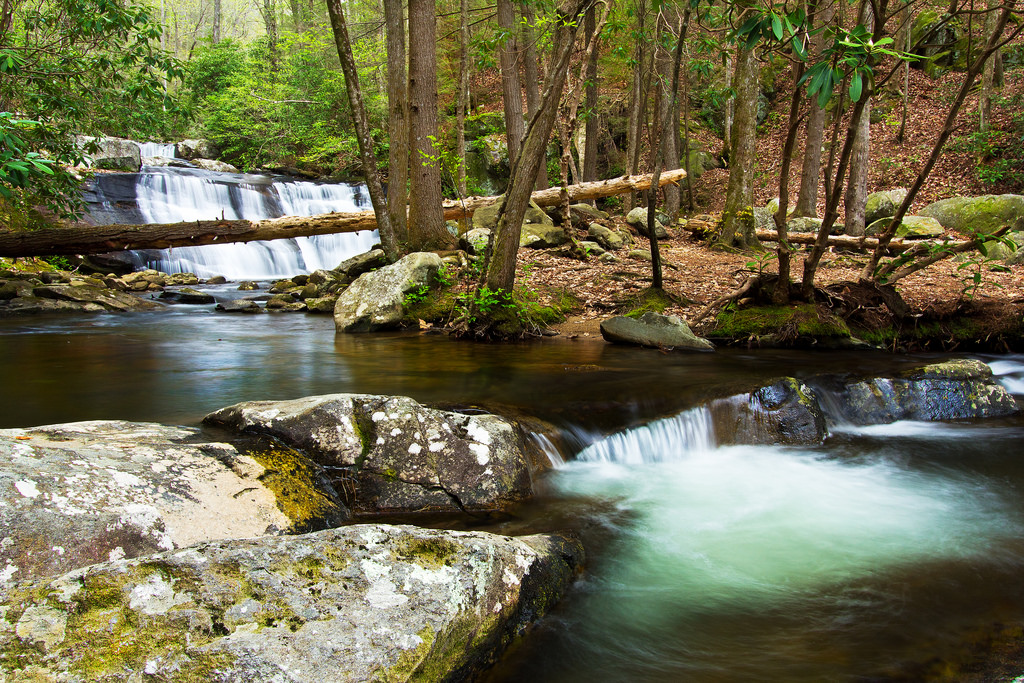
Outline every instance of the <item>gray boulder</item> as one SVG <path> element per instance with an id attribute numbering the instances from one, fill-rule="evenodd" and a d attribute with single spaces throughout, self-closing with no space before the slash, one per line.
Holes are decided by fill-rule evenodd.
<path id="1" fill-rule="evenodd" d="M 634 228 L 643 236 L 649 236 L 647 228 L 648 215 L 648 211 L 646 207 L 638 207 L 631 210 L 626 217 L 626 223 Z M 668 232 L 659 217 L 656 214 L 655 221 L 655 233 L 658 240 L 664 240 L 670 237 Z"/>
<path id="2" fill-rule="evenodd" d="M 428 252 L 417 252 L 406 256 L 395 263 L 361 275 L 346 289 L 339 296 L 333 313 L 337 332 L 365 332 L 397 327 L 404 313 L 404 298 L 407 293 L 421 286 L 429 286 L 442 264 L 441 258 L 436 254 Z"/>
<path id="3" fill-rule="evenodd" d="M 197 430 L 122 421 L 95 421 L 0 431 L 0 579 L 5 582 L 55 575 L 97 562 L 176 549 L 203 541 L 318 529 L 343 523 L 349 515 L 317 467 L 297 454 L 283 450 L 254 457 L 224 443 L 189 443 L 197 438 Z"/>
<path id="4" fill-rule="evenodd" d="M 343 262 L 333 269 L 333 272 L 354 279 L 367 272 L 386 266 L 388 263 L 385 252 L 381 249 L 373 249 L 369 251 L 352 257 Z"/>
<path id="5" fill-rule="evenodd" d="M 215 297 L 208 293 L 200 291 L 190 287 L 182 287 L 181 289 L 175 290 L 165 290 L 160 296 L 160 298 L 184 304 L 203 305 L 216 303 Z"/>
<path id="6" fill-rule="evenodd" d="M 141 169 L 141 152 L 138 143 L 127 139 L 112 137 L 91 138 L 86 136 L 78 136 L 76 139 L 80 147 L 84 147 L 88 144 L 94 142 L 99 146 L 98 151 L 88 154 L 89 166 L 102 169 L 137 172 Z"/>
<path id="7" fill-rule="evenodd" d="M 33 295 L 40 298 L 57 300 L 70 303 L 80 307 L 84 310 L 94 310 L 98 306 L 100 310 L 116 312 L 151 310 L 161 308 L 161 304 L 113 289 L 88 285 L 53 284 L 49 285 L 38 286 L 33 289 Z"/>
<path id="8" fill-rule="evenodd" d="M 570 204 L 570 219 L 574 227 L 584 228 L 596 220 L 607 220 L 610 216 L 607 212 L 600 210 L 595 207 L 585 203 Z"/>
<path id="9" fill-rule="evenodd" d="M 979 197 L 956 197 L 938 201 L 928 205 L 919 211 L 919 215 L 936 219 L 944 228 L 968 235 L 973 233 L 990 234 L 1004 225 L 1011 224 L 1011 230 L 1024 230 L 1024 196 L 1020 195 L 1005 194 L 1003 195 L 987 195 Z"/>
<path id="10" fill-rule="evenodd" d="M 215 310 L 228 313 L 259 314 L 266 312 L 262 309 L 256 301 L 249 299 L 239 299 L 229 301 L 216 303 Z"/>
<path id="11" fill-rule="evenodd" d="M 520 247 L 525 247 L 537 249 L 551 248 L 561 245 L 567 241 L 564 229 L 549 223 L 523 223 L 520 239 Z"/>
<path id="12" fill-rule="evenodd" d="M 187 139 L 177 143 L 177 152 L 179 157 L 189 160 L 202 159 L 214 159 L 219 156 L 219 152 L 215 145 L 208 140 L 202 139 Z"/>
<path id="13" fill-rule="evenodd" d="M 840 392 L 837 419 L 856 424 L 882 424 L 902 420 L 922 420 L 926 421 L 994 417 L 1016 414 L 1018 409 L 1013 397 L 999 384 L 993 380 L 991 369 L 984 362 L 968 359 L 961 359 L 923 366 L 889 378 L 874 378 L 846 384 Z"/>
<path id="14" fill-rule="evenodd" d="M 486 252 L 487 245 L 490 238 L 491 231 L 484 228 L 473 228 L 460 237 L 459 242 L 459 246 L 469 254 L 482 255 Z"/>
<path id="15" fill-rule="evenodd" d="M 239 169 L 233 165 L 219 160 L 204 158 L 196 158 L 191 160 L 192 164 L 199 168 L 210 171 L 228 173 L 240 173 Z"/>
<path id="16" fill-rule="evenodd" d="M 667 316 L 653 312 L 648 312 L 638 318 L 618 316 L 602 322 L 600 327 L 602 335 L 608 342 L 630 344 L 661 348 L 668 347 L 678 350 L 713 351 L 714 347 L 710 342 L 693 334 L 685 322 L 676 316 Z"/>
<path id="17" fill-rule="evenodd" d="M 477 532 L 446 531 L 402 526 L 358 525 L 299 536 L 211 542 L 142 559 L 105 562 L 52 579 L 0 591 L 0 667 L 15 680 L 108 681 L 178 680 L 185 681 L 458 681 L 472 679 L 495 661 L 500 653 L 557 602 L 580 568 L 584 555 L 579 540 L 554 534 L 510 538 Z"/>
<path id="18" fill-rule="evenodd" d="M 303 452 L 339 477 L 337 487 L 353 512 L 367 514 L 419 511 L 471 511 L 502 510 L 531 496 L 532 492 L 529 468 L 520 431 L 514 423 L 493 415 L 466 415 L 424 407 L 410 398 L 351 394 L 335 394 L 285 401 L 240 403 L 209 414 L 203 422 L 244 433 L 268 435 Z"/>

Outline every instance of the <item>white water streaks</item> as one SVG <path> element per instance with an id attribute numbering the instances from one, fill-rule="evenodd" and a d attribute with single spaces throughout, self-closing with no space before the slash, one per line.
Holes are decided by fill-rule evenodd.
<path id="1" fill-rule="evenodd" d="M 993 361 L 988 363 L 995 377 L 1004 387 L 1007 391 L 1016 396 L 1024 396 L 1024 358 L 1017 356 L 1012 356 L 1005 359 Z"/>
<path id="2" fill-rule="evenodd" d="M 999 482 L 972 472 L 943 468 L 912 469 L 899 458 L 838 458 L 825 447 L 806 449 L 765 446 L 715 447 L 706 414 L 689 410 L 679 416 L 615 434 L 590 446 L 553 476 L 553 484 L 560 493 L 591 502 L 594 527 L 608 533 L 601 561 L 582 585 L 579 612 L 571 619 L 571 644 L 612 680 L 678 680 L 743 680 L 772 658 L 785 670 L 758 680 L 818 680 L 835 662 L 813 672 L 798 673 L 816 655 L 796 652 L 813 646 L 823 628 L 844 641 L 861 637 L 846 630 L 866 628 L 863 620 L 900 609 L 900 582 L 884 579 L 915 567 L 1000 561 L 1002 547 L 1024 532 L 1024 524 Z M 784 615 L 786 632 L 768 633 L 760 622 L 767 614 Z M 957 426 L 932 425 L 942 431 Z"/>
<path id="3" fill-rule="evenodd" d="M 219 173 L 189 168 L 148 168 L 139 175 L 135 190 L 139 210 L 146 222 L 157 223 L 218 219 L 239 219 L 258 220 L 285 215 L 311 215 L 333 211 L 344 212 L 362 210 L 368 206 L 368 200 L 359 185 L 318 183 L 277 179 L 262 175 Z M 146 266 L 169 273 L 192 272 L 201 277 L 222 275 L 230 279 L 270 279 L 335 267 L 343 260 L 368 250 L 377 240 L 376 231 L 357 232 L 258 242 L 186 247 L 164 250 L 146 258 Z"/>

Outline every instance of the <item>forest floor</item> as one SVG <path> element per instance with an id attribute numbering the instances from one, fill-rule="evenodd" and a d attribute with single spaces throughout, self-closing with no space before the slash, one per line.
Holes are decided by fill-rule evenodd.
<path id="1" fill-rule="evenodd" d="M 928 154 L 963 75 L 953 71 L 935 80 L 912 68 L 909 73 L 909 110 L 902 142 L 895 140 L 902 116 L 902 73 L 885 87 L 872 117 L 868 193 L 911 185 Z M 1024 316 L 1024 266 L 1015 266 L 1003 273 L 960 259 L 945 260 L 900 281 L 896 287 L 916 320 L 947 319 L 963 314 L 981 319 L 980 329 L 1000 328 Z M 568 261 L 552 252 L 520 251 L 520 264 L 528 275 L 518 281 L 541 292 L 565 288 L 581 299 L 582 311 L 557 328 L 566 336 L 599 336 L 599 322 L 627 306 L 628 301 L 651 283 L 651 264 L 622 258 L 618 263 Z M 717 251 L 678 228 L 662 246 L 665 289 L 683 302 L 665 311 L 692 321 L 707 303 L 731 291 L 760 265 L 756 254 Z M 968 135 L 977 128 L 977 93 L 970 95 L 957 120 L 958 127 L 909 212 L 947 197 L 1021 192 L 1021 178 L 1009 173 L 1001 179 L 986 171 L 996 159 L 982 156 Z M 783 85 L 769 103 L 766 121 L 759 130 L 754 205 L 763 206 L 778 195 L 778 158 L 782 148 L 791 89 Z M 694 182 L 694 207 L 682 215 L 710 214 L 715 219 L 723 207 L 729 170 L 712 168 Z M 816 280 L 819 286 L 855 280 L 867 255 L 830 249 L 822 261 Z M 995 130 L 1013 130 L 1008 117 L 1020 115 L 1011 104 L 1024 94 L 1024 69 L 1006 70 L 1001 105 L 994 109 Z M 717 152 L 723 143 L 705 128 L 696 129 L 694 142 L 709 152 Z M 790 181 L 794 202 L 803 151 L 800 138 Z M 793 278 L 798 280 L 802 266 L 798 252 L 793 265 Z M 819 187 L 819 217 L 824 211 L 824 186 Z M 1013 142 L 1012 135 L 997 134 L 995 143 Z M 785 71 L 777 75 L 776 83 L 791 82 Z M 613 216 L 614 227 L 625 227 L 621 216 Z M 766 262 L 766 272 L 775 272 L 774 262 Z M 646 238 L 639 238 L 637 246 L 647 248 Z M 947 346 L 956 347 L 960 342 L 951 338 Z M 981 274 L 980 284 L 974 285 L 975 273 Z"/>

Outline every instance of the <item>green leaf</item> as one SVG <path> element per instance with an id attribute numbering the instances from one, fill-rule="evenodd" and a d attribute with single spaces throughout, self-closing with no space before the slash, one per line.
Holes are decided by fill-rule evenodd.
<path id="1" fill-rule="evenodd" d="M 773 13 L 771 15 L 771 23 L 772 31 L 776 39 L 777 40 L 781 40 L 784 34 L 782 22 L 779 16 Z"/>
<path id="2" fill-rule="evenodd" d="M 856 102 L 860 99 L 862 92 L 862 79 L 860 71 L 855 71 L 851 79 L 849 90 L 851 101 Z"/>

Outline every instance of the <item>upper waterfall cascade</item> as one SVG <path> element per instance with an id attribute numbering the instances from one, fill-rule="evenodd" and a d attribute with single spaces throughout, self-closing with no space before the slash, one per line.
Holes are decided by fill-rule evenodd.
<path id="1" fill-rule="evenodd" d="M 87 195 L 93 222 L 156 223 L 224 219 L 259 220 L 284 216 L 301 216 L 332 212 L 348 212 L 371 208 L 362 184 L 320 183 L 259 174 L 220 173 L 191 168 L 147 167 L 137 174 L 101 174 L 96 176 Z M 171 273 L 192 272 L 202 278 L 221 275 L 231 279 L 271 279 L 335 267 L 345 259 L 369 249 L 378 239 L 375 231 L 358 232 L 258 242 L 225 244 L 138 252 L 138 265 Z"/>

